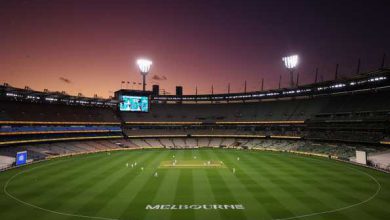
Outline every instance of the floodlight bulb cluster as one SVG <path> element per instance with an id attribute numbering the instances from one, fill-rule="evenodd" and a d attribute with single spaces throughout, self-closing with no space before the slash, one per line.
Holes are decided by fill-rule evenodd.
<path id="1" fill-rule="evenodd" d="M 282 60 L 283 60 L 286 67 L 286 68 L 291 69 L 293 69 L 297 66 L 298 62 L 298 55 L 290 55 L 292 56 L 283 57 Z"/>
<path id="2" fill-rule="evenodd" d="M 141 74 L 145 74 L 145 75 L 149 73 L 152 63 L 152 61 L 145 59 L 138 59 L 137 62 L 137 64 L 140 70 Z"/>

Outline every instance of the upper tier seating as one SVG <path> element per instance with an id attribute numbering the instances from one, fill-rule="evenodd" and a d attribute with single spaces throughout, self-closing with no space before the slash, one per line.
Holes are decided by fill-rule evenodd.
<path id="1" fill-rule="evenodd" d="M 335 95 L 305 99 L 283 100 L 255 102 L 250 103 L 208 104 L 151 104 L 150 113 L 120 113 L 123 120 L 129 122 L 150 122 L 157 121 L 161 122 L 194 121 L 211 121 L 226 121 L 230 122 L 239 121 L 288 121 L 305 120 L 313 118 L 317 115 L 324 114 L 349 113 L 366 112 L 390 111 L 390 102 L 386 101 L 390 94 L 390 92 L 374 92 L 376 93 L 340 95 Z M 390 116 L 387 112 L 384 116 L 388 117 Z"/>
<path id="2" fill-rule="evenodd" d="M 225 122 L 277 121 L 303 121 L 309 119 L 315 119 L 319 116 L 326 114 L 333 114 L 345 117 L 350 120 L 353 117 L 374 117 L 372 114 L 339 115 L 343 113 L 381 112 L 382 117 L 390 117 L 390 104 L 387 100 L 390 95 L 389 91 L 361 94 L 337 95 L 302 99 L 265 101 L 246 103 L 202 104 L 151 104 L 150 113 L 136 113 L 122 112 L 120 115 L 125 122 L 179 122 L 183 121 L 212 122 L 218 121 Z M 0 121 L 25 121 L 48 122 L 120 122 L 114 108 L 99 107 L 76 106 L 53 104 L 44 104 L 10 101 L 1 101 L 0 110 Z"/>
<path id="3" fill-rule="evenodd" d="M 27 121 L 50 122 L 120 122 L 113 109 L 109 108 L 97 107 L 75 106 L 54 104 L 47 104 L 31 103 L 21 102 L 5 101 L 1 101 L 0 110 L 0 121 Z"/>

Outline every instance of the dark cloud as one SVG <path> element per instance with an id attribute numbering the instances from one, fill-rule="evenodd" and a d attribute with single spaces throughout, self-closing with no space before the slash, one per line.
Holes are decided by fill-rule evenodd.
<path id="1" fill-rule="evenodd" d="M 167 77 L 165 76 L 153 75 L 152 79 L 158 81 L 168 80 L 167 79 Z"/>
<path id="2" fill-rule="evenodd" d="M 72 83 L 70 79 L 62 77 L 59 77 L 59 80 L 63 82 L 68 84 Z"/>

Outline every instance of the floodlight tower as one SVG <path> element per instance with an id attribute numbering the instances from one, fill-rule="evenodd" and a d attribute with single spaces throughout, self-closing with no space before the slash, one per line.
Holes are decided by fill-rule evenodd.
<path id="1" fill-rule="evenodd" d="M 146 85 L 146 75 L 149 73 L 152 63 L 153 62 L 147 59 L 138 59 L 137 62 L 137 64 L 139 68 L 141 74 L 143 78 L 143 91 L 145 91 Z"/>
<path id="2" fill-rule="evenodd" d="M 295 69 L 298 64 L 298 55 L 290 55 L 292 56 L 287 56 L 282 58 L 282 59 L 284 63 L 286 68 L 289 70 L 290 74 L 290 87 L 293 88 L 294 86 L 294 81 L 293 74 Z"/>

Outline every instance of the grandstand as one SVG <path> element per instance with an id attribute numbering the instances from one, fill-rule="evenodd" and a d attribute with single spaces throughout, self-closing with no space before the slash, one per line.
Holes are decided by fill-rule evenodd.
<path id="1" fill-rule="evenodd" d="M 75 97 L 60 93 L 40 92 L 15 88 L 5 85 L 0 87 L 0 169 L 2 174 L 17 173 L 5 183 L 4 191 L 12 196 L 0 196 L 0 204 L 9 204 L 8 200 L 18 194 L 8 183 L 13 181 L 21 186 L 17 176 L 25 171 L 17 172 L 17 153 L 27 152 L 27 174 L 23 178 L 27 178 L 28 188 L 20 190 L 25 199 L 33 202 L 33 209 L 50 210 L 48 214 L 37 213 L 37 219 L 46 214 L 50 215 L 99 219 L 143 219 L 157 210 L 149 211 L 155 201 L 188 202 L 208 201 L 226 203 L 235 202 L 249 209 L 238 213 L 231 212 L 232 216 L 223 210 L 217 219 L 256 219 L 259 213 L 266 215 L 273 210 L 273 215 L 269 219 L 290 219 L 293 214 L 287 208 L 303 215 L 322 215 L 325 205 L 329 214 L 353 205 L 366 203 L 372 197 L 372 186 L 388 191 L 388 183 L 382 175 L 390 171 L 389 142 L 390 103 L 386 100 L 390 94 L 390 70 L 382 69 L 347 80 L 324 82 L 295 88 L 235 94 L 183 95 L 161 95 L 143 91 L 119 90 L 115 99 L 106 99 Z M 120 110 L 121 94 L 147 95 L 151 103 L 148 112 L 129 112 Z M 356 151 L 362 151 L 368 154 L 366 163 L 369 167 L 384 172 L 370 171 L 373 176 L 354 167 L 360 162 L 356 156 Z M 108 218 L 122 209 L 130 196 L 135 200 L 127 205 L 132 208 L 126 218 Z M 48 202 L 40 204 L 34 195 L 36 187 L 40 190 L 49 185 L 44 193 Z M 48 165 L 46 177 L 41 178 L 43 168 L 38 172 L 28 172 Z M 164 218 L 169 219 L 174 214 L 163 214 Z M 375 192 L 384 198 L 387 192 Z M 257 208 L 266 203 L 264 212 Z M 63 204 L 67 208 L 64 212 L 58 204 Z M 107 203 L 111 207 L 108 211 L 103 208 Z M 375 207 L 384 200 L 375 200 Z M 68 200 L 83 195 L 83 199 Z M 380 186 L 376 178 L 380 179 L 384 184 Z M 339 219 L 344 219 L 345 215 L 336 215 Z M 379 209 L 380 219 L 384 211 Z M 341 165 L 335 161 L 348 162 Z M 10 211 L 6 216 L 14 216 Z"/>
<path id="2" fill-rule="evenodd" d="M 75 146 L 70 149 L 60 142 L 67 141 L 93 141 L 112 139 L 124 140 L 128 144 L 141 148 L 148 147 L 180 148 L 191 147 L 220 147 L 271 148 L 306 151 L 334 155 L 344 158 L 352 157 L 355 148 L 365 146 L 371 149 L 382 149 L 389 143 L 388 124 L 390 117 L 390 103 L 386 101 L 390 94 L 390 70 L 383 69 L 361 74 L 353 78 L 307 85 L 296 88 L 265 91 L 241 94 L 185 95 L 180 96 L 152 94 L 149 114 L 117 111 L 118 100 L 69 96 L 65 93 L 41 92 L 11 87 L 7 85 L 0 86 L 0 146 L 31 145 L 31 149 L 46 149 L 38 152 L 50 152 L 54 154 L 67 154 L 75 152 L 93 151 L 92 149 Z M 119 93 L 128 91 L 120 89 Z M 49 145 L 51 150 L 46 150 Z"/>

